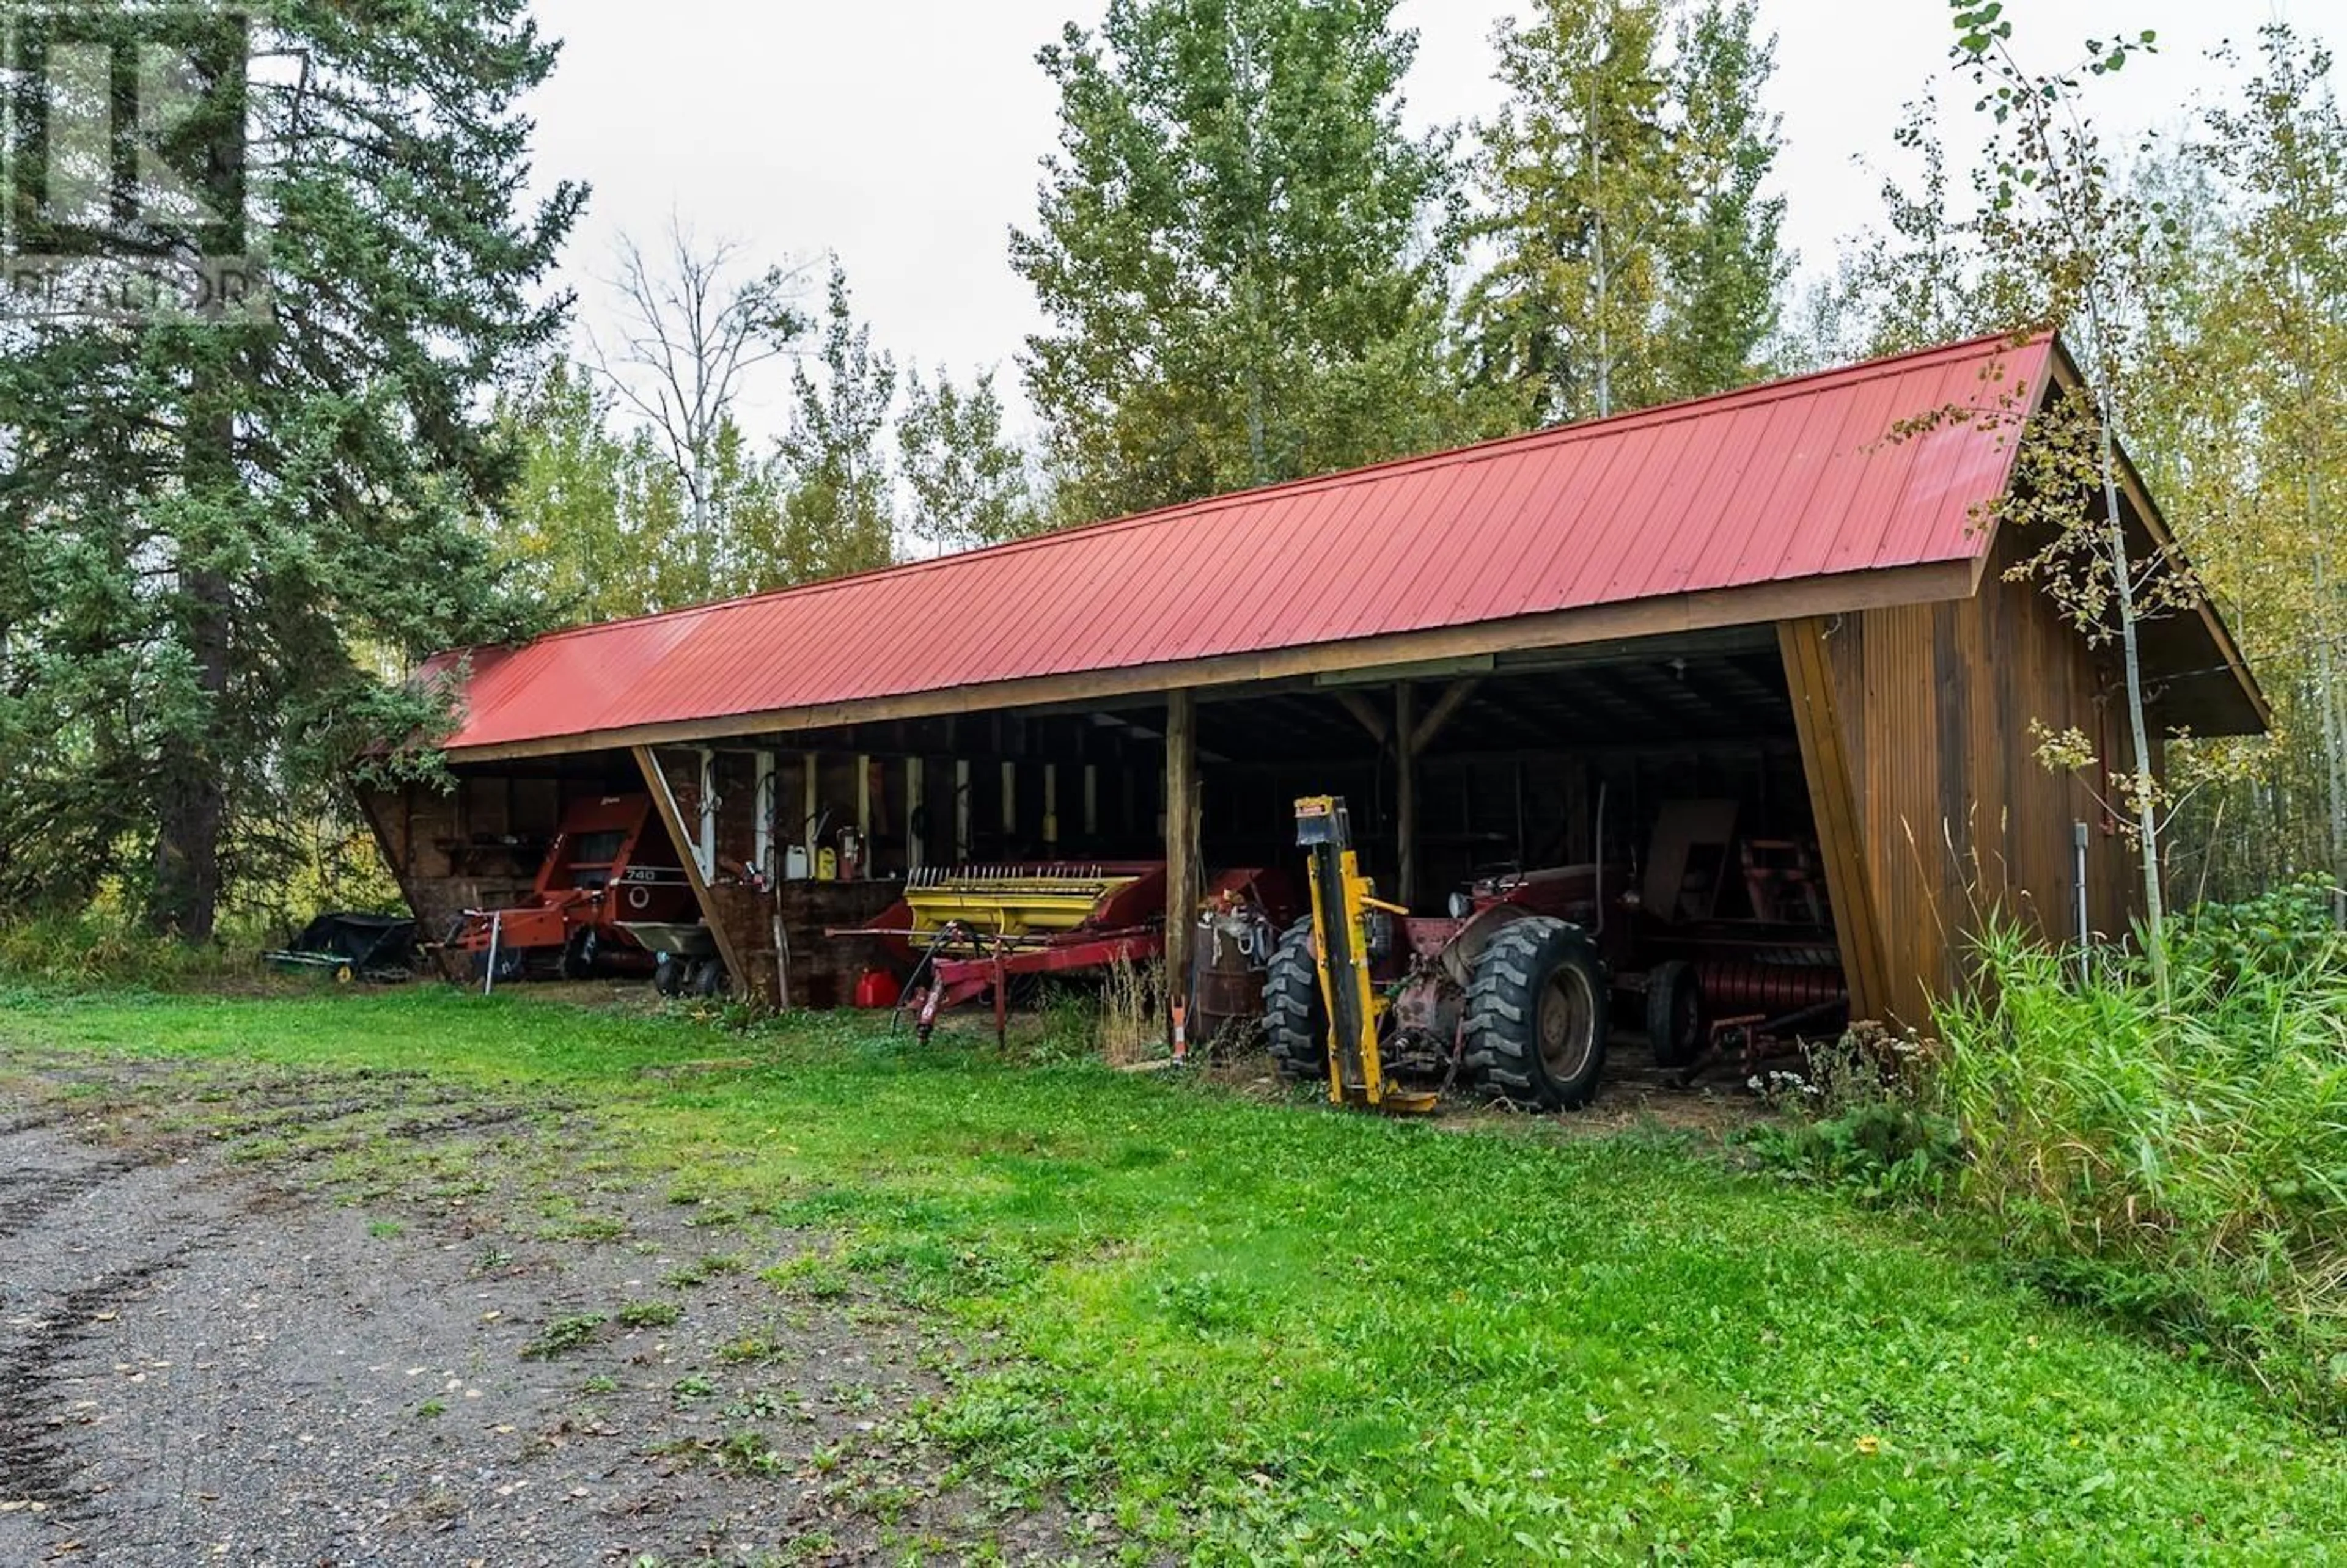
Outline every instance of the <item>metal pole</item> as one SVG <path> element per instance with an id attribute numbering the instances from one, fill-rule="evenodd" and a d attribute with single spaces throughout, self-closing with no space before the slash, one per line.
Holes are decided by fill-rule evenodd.
<path id="1" fill-rule="evenodd" d="M 2086 822 L 2074 823 L 2075 870 L 2075 894 L 2082 983 L 2092 984 L 2091 952 L 2092 935 L 2088 899 L 2088 868 L 2092 830 Z"/>
<path id="2" fill-rule="evenodd" d="M 494 911 L 492 915 L 492 938 L 484 980 L 483 996 L 493 994 L 501 939 L 501 911 Z"/>

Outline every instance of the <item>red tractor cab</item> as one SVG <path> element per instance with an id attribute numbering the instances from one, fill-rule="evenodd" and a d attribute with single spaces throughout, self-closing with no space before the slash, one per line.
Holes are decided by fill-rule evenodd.
<path id="1" fill-rule="evenodd" d="M 696 899 L 671 839 L 648 795 L 626 794 L 579 801 L 570 805 L 540 867 L 528 902 L 508 908 L 466 911 L 446 948 L 466 955 L 473 975 L 505 981 L 548 975 L 573 980 L 602 972 L 650 973 L 655 958 L 627 927 L 636 925 L 697 925 L 701 919 Z"/>

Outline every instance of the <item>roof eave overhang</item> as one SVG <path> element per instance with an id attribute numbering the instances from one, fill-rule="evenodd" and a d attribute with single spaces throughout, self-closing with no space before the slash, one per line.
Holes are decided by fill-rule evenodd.
<path id="1" fill-rule="evenodd" d="M 749 735 L 775 735 L 854 724 L 1126 698 L 1180 690 L 1198 691 L 1492 655 L 1717 630 L 1969 598 L 1976 588 L 1976 561 L 1966 558 L 1651 598 L 1516 618 L 1182 661 L 1070 672 L 753 712 L 721 714 L 632 727 L 446 748 L 446 762 L 462 766 L 646 745 L 696 744 Z"/>

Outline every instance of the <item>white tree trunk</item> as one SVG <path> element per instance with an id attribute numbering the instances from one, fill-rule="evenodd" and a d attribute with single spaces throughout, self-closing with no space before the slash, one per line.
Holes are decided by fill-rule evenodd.
<path id="1" fill-rule="evenodd" d="M 2102 487 L 2106 508 L 2109 558 L 2118 600 L 2124 673 L 2135 770 L 2135 792 L 2145 897 L 2146 942 L 2157 989 L 2164 1002 L 2169 992 L 2165 929 L 2166 914 L 2154 771 L 2139 650 L 2138 621 L 2131 555 L 2126 537 L 2116 476 L 2116 454 L 2109 400 L 2097 394 Z"/>
<path id="2" fill-rule="evenodd" d="M 2326 548 L 2317 546 L 2314 560 L 2317 612 L 2314 630 L 2317 657 L 2316 695 L 2321 708 L 2327 794 L 2329 837 L 2328 869 L 2332 884 L 2334 922 L 2347 926 L 2347 735 L 2340 715 L 2335 651 L 2332 644 L 2331 597 Z M 2310 525 L 2316 522 L 2317 481 L 2311 470 L 2307 481 Z"/>

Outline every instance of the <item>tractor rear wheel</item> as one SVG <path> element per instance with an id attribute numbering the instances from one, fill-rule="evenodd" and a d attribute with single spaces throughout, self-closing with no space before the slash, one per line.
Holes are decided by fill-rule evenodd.
<path id="1" fill-rule="evenodd" d="M 593 927 L 583 927 L 573 934 L 564 948 L 559 963 L 559 976 L 566 981 L 582 981 L 594 978 L 600 956 L 600 938 Z"/>
<path id="2" fill-rule="evenodd" d="M 1312 950 L 1312 922 L 1307 918 L 1290 927 L 1277 942 L 1268 967 L 1265 989 L 1266 1028 L 1268 1048 L 1280 1076 L 1292 1081 L 1326 1081 L 1328 1074 L 1328 1027 L 1325 1002 L 1320 989 L 1317 964 Z"/>
<path id="3" fill-rule="evenodd" d="M 1511 925 L 1495 937 L 1474 968 L 1464 1013 L 1465 1065 L 1476 1072 L 1488 1092 L 1549 1110 L 1578 1110 L 1594 1100 L 1604 1070 L 1609 1026 L 1607 985 L 1591 940 L 1578 927 L 1551 917 L 1530 917 Z"/>
<path id="4" fill-rule="evenodd" d="M 1647 977 L 1645 994 L 1647 1030 L 1655 1067 L 1675 1070 L 1691 1064 L 1699 1053 L 1702 1031 L 1702 1002 L 1696 966 L 1683 959 L 1671 959 L 1656 967 Z"/>

